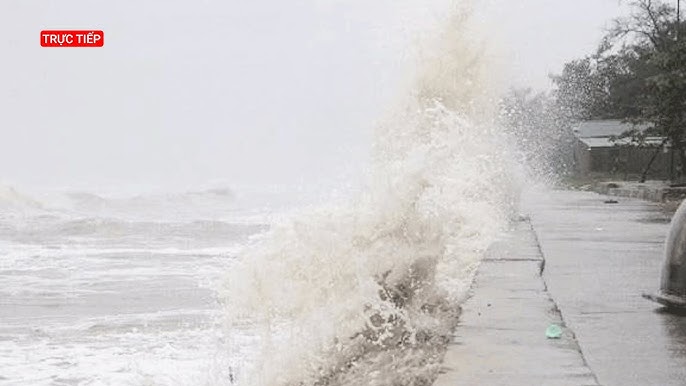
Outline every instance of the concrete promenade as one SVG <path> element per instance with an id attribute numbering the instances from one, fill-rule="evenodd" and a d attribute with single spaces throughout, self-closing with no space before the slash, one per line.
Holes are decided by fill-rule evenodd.
<path id="1" fill-rule="evenodd" d="M 659 205 L 639 200 L 619 198 L 617 204 L 605 204 L 608 197 L 588 192 L 553 191 L 526 195 L 524 210 L 531 220 L 519 222 L 509 238 L 494 246 L 479 270 L 472 289 L 473 295 L 464 305 L 464 313 L 444 362 L 445 371 L 436 382 L 437 386 L 460 385 L 686 385 L 686 317 L 666 313 L 659 307 L 641 298 L 641 292 L 656 290 L 658 284 L 664 240 L 668 227 L 668 217 Z M 546 340 L 545 329 L 551 322 L 563 325 L 564 334 L 561 340 Z M 544 263 L 543 276 L 539 274 Z"/>

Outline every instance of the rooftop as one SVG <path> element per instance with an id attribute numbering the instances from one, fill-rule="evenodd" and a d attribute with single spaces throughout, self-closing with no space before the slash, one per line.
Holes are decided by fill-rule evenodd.
<path id="1" fill-rule="evenodd" d="M 639 129 L 641 132 L 648 128 L 647 124 L 636 125 L 619 120 L 590 120 L 588 121 L 584 121 L 578 124 L 573 130 L 575 135 L 580 138 L 604 138 L 612 136 L 618 136 L 627 131 L 634 129 Z"/>

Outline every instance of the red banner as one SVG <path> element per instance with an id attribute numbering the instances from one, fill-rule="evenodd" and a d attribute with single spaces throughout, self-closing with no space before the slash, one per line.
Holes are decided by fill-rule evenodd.
<path id="1" fill-rule="evenodd" d="M 104 32 L 101 30 L 46 30 L 42 31 L 41 30 L 40 43 L 42 47 L 103 47 L 104 43 Z"/>

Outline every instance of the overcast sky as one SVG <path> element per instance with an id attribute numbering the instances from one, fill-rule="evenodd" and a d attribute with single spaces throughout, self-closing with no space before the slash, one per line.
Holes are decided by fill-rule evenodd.
<path id="1" fill-rule="evenodd" d="M 363 162 L 375 120 L 381 117 L 407 76 L 406 68 L 412 61 L 407 47 L 416 31 L 425 29 L 446 12 L 447 0 L 362 0 L 146 1 L 2 0 L 0 10 L 0 183 L 27 186 L 105 190 L 118 186 L 189 188 L 217 180 L 231 183 L 288 183 L 300 181 L 333 181 L 347 178 Z M 593 50 L 609 20 L 619 14 L 618 0 L 477 0 L 475 7 L 486 38 L 496 43 L 508 83 L 546 89 L 550 72 L 558 72 L 564 62 Z M 40 48 L 40 29 L 102 29 L 105 33 L 105 47 L 98 49 Z"/>

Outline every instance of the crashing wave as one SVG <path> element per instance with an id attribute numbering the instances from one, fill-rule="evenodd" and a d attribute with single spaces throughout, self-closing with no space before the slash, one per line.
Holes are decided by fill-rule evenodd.
<path id="1" fill-rule="evenodd" d="M 506 137 L 492 117 L 497 116 L 491 100 L 481 53 L 468 43 L 467 18 L 462 13 L 451 20 L 434 49 L 436 54 L 427 56 L 412 97 L 394 118 L 380 126 L 376 134 L 369 189 L 348 206 L 322 208 L 275 225 L 262 242 L 245 251 L 227 275 L 222 295 L 229 323 L 245 326 L 247 320 L 260 330 L 261 350 L 254 366 L 241 377 L 241 385 L 430 385 L 438 372 L 447 341 L 456 324 L 460 302 L 464 299 L 485 250 L 505 229 L 516 210 L 519 183 Z"/>
<path id="2" fill-rule="evenodd" d="M 456 321 L 457 305 L 465 295 L 483 252 L 502 231 L 516 199 L 510 190 L 512 179 L 498 146 L 486 135 L 489 128 L 472 124 L 437 102 L 433 106 L 424 108 L 394 131 L 408 146 L 403 157 L 395 157 L 382 168 L 374 186 L 359 201 L 348 208 L 323 209 L 276 226 L 263 242 L 244 254 L 241 265 L 229 272 L 224 296 L 228 314 L 236 320 L 247 318 L 267 325 L 272 333 L 264 337 L 263 354 L 251 381 L 257 384 L 354 384 L 350 378 L 379 385 L 417 384 L 419 378 L 429 380 L 435 375 L 445 342 Z"/>

